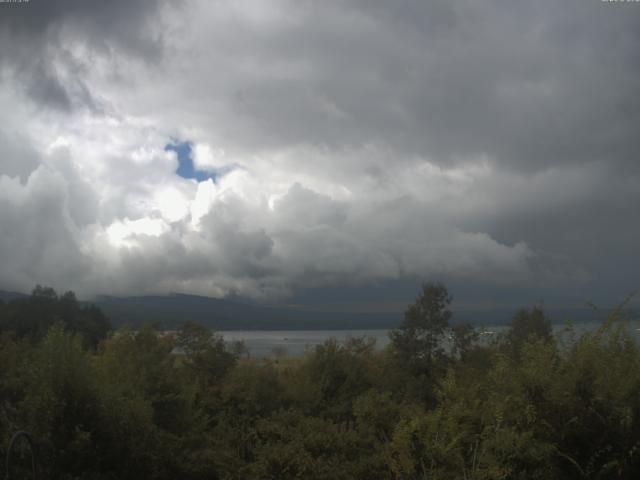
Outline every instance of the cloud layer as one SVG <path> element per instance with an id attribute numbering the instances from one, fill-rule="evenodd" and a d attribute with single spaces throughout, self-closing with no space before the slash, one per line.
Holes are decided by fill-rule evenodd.
<path id="1" fill-rule="evenodd" d="M 271 300 L 286 298 L 301 290 L 372 285 L 409 279 L 442 278 L 464 284 L 606 295 L 626 293 L 638 279 L 640 231 L 640 169 L 638 165 L 640 110 L 640 6 L 596 1 L 510 3 L 492 2 L 377 2 L 353 0 L 330 2 L 255 1 L 101 3 L 60 0 L 0 5 L 0 41 L 12 46 L 0 61 L 0 288 L 26 290 L 38 282 L 77 290 L 81 295 L 185 292 L 216 296 L 237 295 Z M 179 154 L 166 146 L 188 141 L 194 168 L 214 177 L 203 181 L 178 176 Z"/>

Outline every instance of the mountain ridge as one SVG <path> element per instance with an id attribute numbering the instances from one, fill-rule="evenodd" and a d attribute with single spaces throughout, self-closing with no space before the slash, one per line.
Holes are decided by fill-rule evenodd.
<path id="1" fill-rule="evenodd" d="M 162 329 L 176 329 L 185 321 L 193 321 L 217 330 L 335 330 L 386 329 L 398 327 L 403 317 L 403 311 L 366 312 L 341 311 L 339 305 L 319 310 L 303 304 L 291 305 L 263 304 L 180 293 L 173 293 L 166 295 L 143 295 L 124 297 L 101 295 L 90 301 L 80 302 L 86 304 L 95 304 L 108 316 L 114 328 L 126 325 L 138 327 L 146 323 L 151 323 Z M 477 326 L 499 325 L 508 323 L 517 309 L 513 307 L 480 308 L 474 309 L 453 307 L 453 323 L 470 323 Z M 545 309 L 555 324 L 570 319 L 577 323 L 597 320 L 595 312 L 587 308 L 556 308 Z M 4 302 L 29 297 L 23 293 L 0 290 L 0 297 Z"/>

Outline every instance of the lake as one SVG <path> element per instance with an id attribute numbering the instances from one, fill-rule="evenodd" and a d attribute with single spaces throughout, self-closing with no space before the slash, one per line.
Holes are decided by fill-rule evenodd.
<path id="1" fill-rule="evenodd" d="M 278 355 L 285 356 L 303 356 L 307 350 L 312 349 L 317 345 L 321 344 L 330 338 L 334 338 L 341 342 L 350 337 L 358 337 L 367 336 L 375 339 L 377 348 L 381 349 L 389 344 L 389 329 L 367 329 L 363 330 L 295 330 L 261 331 L 252 330 L 224 331 L 219 332 L 227 342 L 242 340 L 252 357 L 269 357 Z M 506 329 L 506 325 L 478 327 L 481 332 L 481 340 L 487 342 Z M 576 323 L 573 328 L 577 335 L 596 328 L 601 324 L 596 322 Z M 558 334 L 567 327 L 563 324 L 556 324 L 553 327 L 554 333 Z M 639 326 L 635 324 L 632 328 L 636 334 L 640 333 L 635 329 Z"/>
<path id="2" fill-rule="evenodd" d="M 335 338 L 339 341 L 344 341 L 350 337 L 360 337 L 365 336 L 375 338 L 377 348 L 384 348 L 389 342 L 388 329 L 370 330 L 291 330 L 269 331 L 218 331 L 227 342 L 242 340 L 252 357 L 265 357 L 274 356 L 276 350 L 280 350 L 280 354 L 287 356 L 302 356 L 307 350 L 323 343 L 330 338 Z"/>

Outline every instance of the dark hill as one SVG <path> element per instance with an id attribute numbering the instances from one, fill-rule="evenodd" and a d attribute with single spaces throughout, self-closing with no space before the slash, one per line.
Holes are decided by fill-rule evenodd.
<path id="1" fill-rule="evenodd" d="M 160 328 L 171 329 L 176 328 L 188 319 L 219 330 L 326 330 L 392 328 L 398 325 L 403 317 L 402 312 L 370 312 L 314 311 L 303 307 L 277 306 L 182 294 L 173 294 L 164 296 L 148 296 L 118 297 L 102 296 L 93 301 L 109 318 L 114 328 L 123 325 L 139 326 L 148 322 L 156 322 Z M 454 304 L 452 323 L 468 322 L 478 326 L 482 325 L 486 326 L 507 324 L 517 309 L 509 307 L 486 309 L 456 309 Z M 575 322 L 594 321 L 599 316 L 587 308 L 547 308 L 546 310 L 554 323 L 562 323 L 569 318 Z M 29 296 L 23 293 L 0 291 L 0 299 L 6 302 Z M 607 308 L 600 313 L 600 317 L 606 316 Z"/>
<path id="2" fill-rule="evenodd" d="M 261 329 L 266 330 L 295 329 L 304 330 L 327 329 L 356 329 L 391 328 L 397 325 L 401 319 L 401 315 L 393 313 L 372 313 L 326 312 L 307 311 L 289 307 L 278 307 L 237 302 L 221 299 L 179 294 L 164 296 L 114 297 L 101 297 L 95 302 L 110 319 L 115 326 L 124 324 L 137 325 L 147 322 L 158 322 L 162 328 L 176 328 L 183 322 L 188 320 L 197 322 L 219 330 L 240 330 Z"/>
<path id="3" fill-rule="evenodd" d="M 7 302 L 12 300 L 24 298 L 28 297 L 28 295 L 26 294 L 15 292 L 8 291 L 4 291 L 0 290 L 0 300 Z"/>

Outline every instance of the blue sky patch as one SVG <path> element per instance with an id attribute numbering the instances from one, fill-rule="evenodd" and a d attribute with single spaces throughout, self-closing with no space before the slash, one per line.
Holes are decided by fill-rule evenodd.
<path id="1" fill-rule="evenodd" d="M 179 165 L 176 173 L 180 176 L 187 179 L 194 179 L 199 182 L 202 182 L 211 179 L 215 182 L 217 177 L 217 174 L 213 172 L 209 172 L 195 169 L 192 154 L 192 143 L 187 141 L 184 142 L 176 141 L 165 146 L 165 151 L 174 151 L 177 155 Z"/>

